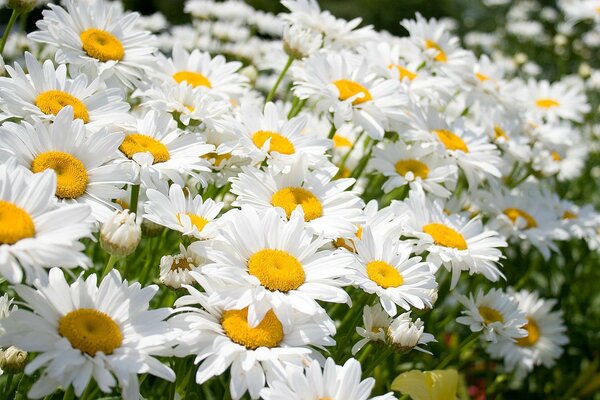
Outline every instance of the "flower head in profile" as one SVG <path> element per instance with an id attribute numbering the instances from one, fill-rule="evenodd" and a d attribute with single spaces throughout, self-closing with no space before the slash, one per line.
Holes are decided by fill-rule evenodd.
<path id="1" fill-rule="evenodd" d="M 450 369 L 440 370 L 424 371 L 414 370 L 403 373 L 397 376 L 392 383 L 391 388 L 394 390 L 410 396 L 413 400 L 446 400 L 455 399 L 457 395 L 458 385 L 458 374 L 456 370 Z"/>

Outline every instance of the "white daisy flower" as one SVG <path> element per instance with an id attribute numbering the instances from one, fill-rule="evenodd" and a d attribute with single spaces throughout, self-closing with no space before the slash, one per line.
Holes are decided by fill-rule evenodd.
<path id="1" fill-rule="evenodd" d="M 462 271 L 468 271 L 470 275 L 480 273 L 493 282 L 504 276 L 497 267 L 502 254 L 498 248 L 507 246 L 506 242 L 499 237 L 497 232 L 485 229 L 479 216 L 469 220 L 464 217 L 456 214 L 447 216 L 440 201 L 429 201 L 420 188 L 410 192 L 408 199 L 403 202 L 393 202 L 397 215 L 405 217 L 403 234 L 416 246 L 414 250 L 416 254 L 427 252 L 426 260 L 432 263 L 438 268 L 442 265 L 452 273 L 451 288 L 455 287 Z"/>
<path id="2" fill-rule="evenodd" d="M 136 26 L 139 13 L 124 13 L 118 3 L 110 3 L 103 0 L 92 0 L 84 2 L 73 0 L 63 0 L 64 8 L 53 4 L 49 4 L 50 9 L 43 11 L 43 19 L 37 22 L 38 30 L 27 36 L 34 41 L 51 45 L 57 48 L 56 58 L 59 63 L 67 63 L 79 68 L 93 76 L 99 76 L 104 80 L 114 77 L 123 84 L 132 87 L 134 82 L 145 80 L 145 70 L 154 64 L 154 53 L 156 49 L 152 45 L 152 37 L 150 32 L 139 30 Z"/>
<path id="3" fill-rule="evenodd" d="M 391 125 L 400 121 L 404 114 L 402 108 L 408 101 L 406 95 L 402 93 L 399 82 L 395 80 L 378 78 L 370 72 L 367 60 L 360 56 L 347 53 L 318 53 L 308 58 L 301 66 L 293 70 L 295 80 L 293 90 L 295 95 L 302 99 L 314 99 L 317 103 L 317 109 L 325 113 L 332 113 L 334 125 L 339 128 L 346 122 L 352 121 L 355 125 L 360 126 L 374 139 L 381 140 L 386 130 L 390 130 Z"/>
<path id="4" fill-rule="evenodd" d="M 503 359 L 506 368 L 510 371 L 516 370 L 519 375 L 532 371 L 535 366 L 542 365 L 546 367 L 552 367 L 563 353 L 563 346 L 567 344 L 569 340 L 566 334 L 567 329 L 563 320 L 562 310 L 552 311 L 556 304 L 556 300 L 547 300 L 540 298 L 536 292 L 529 292 L 525 289 L 519 292 L 509 292 L 518 303 L 519 310 L 525 314 L 526 322 L 523 328 L 526 332 L 525 336 L 514 341 L 504 340 L 488 344 L 487 351 L 494 357 Z"/>
<path id="5" fill-rule="evenodd" d="M 278 166 L 288 166 L 301 154 L 306 157 L 310 165 L 315 165 L 322 159 L 331 142 L 317 137 L 312 133 L 302 133 L 307 121 L 305 116 L 298 116 L 288 120 L 283 113 L 272 103 L 266 103 L 263 113 L 257 105 L 243 103 L 239 111 L 239 121 L 234 128 L 238 137 L 231 142 L 222 144 L 222 151 L 237 155 L 251 158 L 254 162 L 259 163 L 266 159 L 270 164 L 274 163 Z"/>
<path id="6" fill-rule="evenodd" d="M 363 323 L 364 327 L 356 327 L 357 334 L 362 337 L 352 348 L 352 354 L 354 355 L 360 351 L 366 344 L 372 341 L 377 342 L 386 342 L 386 333 L 393 320 L 385 310 L 378 303 L 372 306 L 365 306 L 363 309 Z"/>
<path id="7" fill-rule="evenodd" d="M 7 317 L 14 311 L 18 309 L 18 307 L 14 304 L 13 303 L 14 299 L 10 298 L 9 297 L 7 293 L 4 294 L 4 295 L 0 297 L 0 320 Z"/>
<path id="8" fill-rule="evenodd" d="M 285 376 L 285 366 L 292 364 L 298 366 L 303 365 L 310 356 L 312 351 L 308 346 L 328 346 L 335 343 L 330 336 L 336 331 L 333 324 L 323 310 L 311 316 L 295 312 L 291 313 L 289 321 L 282 320 L 269 308 L 253 327 L 248 322 L 248 308 L 224 308 L 216 305 L 208 295 L 186 285 L 189 295 L 180 297 L 174 304 L 182 311 L 169 320 L 177 334 L 179 344 L 174 351 L 178 357 L 197 354 L 195 362 L 200 364 L 196 376 L 196 383 L 202 384 L 212 377 L 220 375 L 230 368 L 231 377 L 229 387 L 231 398 L 238 400 L 248 391 L 251 398 L 256 399 L 265 385 L 266 378 L 271 379 L 275 376 Z M 190 273 L 199 278 L 195 271 Z M 195 307 L 199 304 L 203 309 Z"/>
<path id="9" fill-rule="evenodd" d="M 77 240 L 86 237 L 91 237 L 91 225 L 87 222 L 90 215 L 90 209 L 87 205 L 72 204 L 59 206 L 55 197 L 56 185 L 56 176 L 49 171 L 37 174 L 33 174 L 17 164 L 15 159 L 11 158 L 5 163 L 0 164 L 0 275 L 12 283 L 20 283 L 24 276 L 29 283 L 37 278 L 45 279 L 46 273 L 44 269 L 59 265 L 65 268 L 81 267 L 86 268 L 91 264 L 88 258 L 83 252 L 85 246 Z"/>
<path id="10" fill-rule="evenodd" d="M 0 337 L 0 345 L 14 345 L 26 351 L 38 353 L 27 365 L 24 372 L 30 376 L 42 368 L 42 373 L 27 395 L 32 398 L 41 398 L 50 394 L 60 387 L 64 389 L 73 386 L 75 395 L 80 397 L 92 378 L 103 393 L 110 393 L 117 383 L 121 387 L 123 399 L 139 399 L 138 374 L 148 373 L 169 381 L 175 381 L 175 374 L 171 369 L 158 361 L 154 356 L 167 354 L 167 347 L 172 339 L 171 329 L 165 320 L 172 311 L 166 308 L 149 310 L 149 302 L 159 288 L 154 285 L 144 288 L 138 283 L 130 284 L 123 280 L 115 269 L 98 284 L 95 273 L 86 279 L 79 278 L 69 286 L 60 269 L 54 268 L 49 272 L 49 282 L 45 285 L 38 281 L 34 283 L 36 289 L 23 285 L 16 285 L 15 290 L 25 305 L 0 322 L 6 333 Z"/>
<path id="11" fill-rule="evenodd" d="M 524 313 L 519 310 L 517 301 L 511 296 L 505 293 L 500 289 L 492 289 L 486 294 L 480 289 L 474 298 L 471 292 L 468 297 L 461 295 L 457 296 L 458 300 L 467 308 L 460 313 L 464 314 L 456 319 L 458 323 L 469 326 L 472 332 L 478 332 L 483 331 L 486 340 L 494 343 L 498 342 L 500 336 L 513 341 L 518 338 L 524 337 L 527 334 L 523 327 L 527 322 Z"/>
<path id="12" fill-rule="evenodd" d="M 467 179 L 470 186 L 476 187 L 482 180 L 489 176 L 500 178 L 501 173 L 498 167 L 502 164 L 499 151 L 495 145 L 491 143 L 486 135 L 479 135 L 467 127 L 464 120 L 459 119 L 450 124 L 434 109 L 430 108 L 424 111 L 414 107 L 410 117 L 411 128 L 406 134 L 408 138 L 431 145 L 435 145 L 439 152 L 455 160 Z"/>
<path id="13" fill-rule="evenodd" d="M 149 152 L 152 157 L 152 164 L 147 168 L 158 172 L 160 179 L 169 180 L 183 185 L 188 174 L 200 179 L 199 171 L 208 171 L 208 162 L 201 157 L 214 150 L 213 146 L 204 142 L 199 135 L 192 133 L 187 133 L 177 128 L 177 124 L 170 115 L 154 110 L 150 110 L 141 117 L 137 119 L 135 125 L 125 127 L 126 134 L 118 149 L 130 160 L 134 160 L 136 155 Z M 138 170 L 143 167 L 134 162 L 133 164 Z"/>
<path id="14" fill-rule="evenodd" d="M 203 200 L 201 195 L 197 195 L 193 197 L 187 188 L 184 190 L 179 184 L 172 184 L 169 189 L 168 196 L 155 189 L 148 189 L 146 193 L 148 199 L 144 207 L 145 211 L 144 218 L 157 224 L 179 232 L 186 236 L 192 236 L 199 239 L 205 239 L 213 237 L 216 234 L 214 220 L 220 212 L 224 204 L 220 202 L 216 202 L 210 198 Z"/>
<path id="15" fill-rule="evenodd" d="M 117 149 L 123 140 L 123 133 L 108 133 L 104 130 L 88 134 L 83 123 L 80 119 L 73 120 L 73 108 L 69 106 L 59 112 L 53 124 L 49 126 L 39 122 L 33 126 L 26 122 L 21 124 L 5 123 L 0 129 L 0 153 L 5 152 L 15 156 L 19 163 L 36 173 L 51 169 L 56 173 L 56 197 L 65 202 L 78 202 L 90 205 L 93 217 L 100 222 L 105 221 L 117 207 L 112 203 L 112 199 L 120 197 L 123 191 L 122 186 L 131 183 L 133 172 L 128 163 L 114 161 L 120 156 Z"/>
<path id="16" fill-rule="evenodd" d="M 160 261 L 160 275 L 159 279 L 162 284 L 174 289 L 179 289 L 184 285 L 191 285 L 196 282 L 189 272 L 199 270 L 201 266 L 207 263 L 206 252 L 203 242 L 195 242 L 186 249 L 181 243 L 179 246 L 180 253 L 174 256 L 168 255 L 162 257 Z"/>
<path id="17" fill-rule="evenodd" d="M 559 251 L 552 240 L 567 238 L 566 234 L 561 227 L 557 211 L 553 209 L 553 200 L 547 193 L 540 190 L 532 184 L 526 184 L 512 190 L 502 189 L 481 193 L 480 207 L 491 218 L 488 224 L 490 228 L 497 231 L 510 242 L 518 241 L 520 247 L 532 245 L 539 250 L 545 259 L 549 259 L 551 251 Z"/>
<path id="18" fill-rule="evenodd" d="M 362 208 L 364 204 L 355 191 L 346 190 L 354 184 L 355 179 L 339 179 L 333 180 L 330 174 L 319 171 L 309 171 L 304 160 L 300 159 L 291 166 L 289 173 L 278 173 L 271 167 L 266 172 L 252 167 L 242 167 L 242 173 L 231 179 L 232 185 L 231 190 L 237 197 L 232 206 L 238 206 L 251 205 L 259 210 L 271 208 L 282 209 L 288 220 L 299 205 L 302 209 L 307 228 L 315 234 L 331 239 L 353 235 L 357 229 L 357 224 L 364 222 Z"/>
<path id="19" fill-rule="evenodd" d="M 196 49 L 191 52 L 186 51 L 179 42 L 173 46 L 172 58 L 159 60 L 160 71 L 166 76 L 161 76 L 165 81 L 169 80 L 174 83 L 178 84 L 183 82 L 195 88 L 200 87 L 213 95 L 220 97 L 226 100 L 233 99 L 238 99 L 246 89 L 245 87 L 248 79 L 237 72 L 242 66 L 242 62 L 227 62 L 223 55 L 218 55 L 212 58 L 208 52 L 201 52 Z"/>
<path id="20" fill-rule="evenodd" d="M 424 324 L 419 317 L 414 321 L 410 318 L 411 313 L 410 311 L 397 316 L 391 323 L 387 330 L 387 336 L 390 344 L 398 348 L 401 352 L 406 352 L 414 349 L 425 353 L 432 354 L 432 353 L 419 347 L 419 345 L 424 345 L 436 341 L 433 335 L 424 332 Z"/>
<path id="21" fill-rule="evenodd" d="M 421 309 L 432 306 L 431 290 L 437 288 L 437 284 L 433 275 L 434 266 L 426 262 L 421 262 L 421 257 L 411 257 L 412 248 L 404 245 L 397 239 L 374 234 L 368 225 L 362 231 L 361 239 L 355 241 L 356 251 L 356 259 L 350 279 L 354 285 L 359 287 L 367 293 L 375 293 L 386 312 L 392 317 L 396 315 L 398 306 L 408 311 L 412 306 Z"/>
<path id="22" fill-rule="evenodd" d="M 317 300 L 328 302 L 342 303 L 351 301 L 348 295 L 342 288 L 346 282 L 340 279 L 348 274 L 348 267 L 352 261 L 350 254 L 325 250 L 317 250 L 327 243 L 327 239 L 317 238 L 307 231 L 302 210 L 298 208 L 288 221 L 284 221 L 276 210 L 270 208 L 259 214 L 254 208 L 245 207 L 240 210 L 232 210 L 222 217 L 222 227 L 220 239 L 215 241 L 208 256 L 214 263 L 204 266 L 203 270 L 209 281 L 218 280 L 227 283 L 215 296 L 219 303 L 225 307 L 241 309 L 249 306 L 249 322 L 253 327 L 262 319 L 268 310 L 272 309 L 281 321 L 289 322 L 294 309 L 313 316 L 322 309 Z"/>
<path id="23" fill-rule="evenodd" d="M 382 188 L 386 194 L 396 188 L 406 185 L 419 185 L 426 191 L 443 198 L 449 197 L 456 184 L 457 174 L 457 167 L 450 161 L 435 153 L 433 148 L 419 144 L 407 145 L 401 139 L 393 143 L 379 143 L 373 150 L 373 157 L 370 162 L 373 168 L 388 178 Z"/>
<path id="24" fill-rule="evenodd" d="M 284 377 L 276 379 L 269 383 L 269 387 L 261 390 L 260 395 L 264 400 L 302 400 L 325 399 L 363 400 L 391 400 L 396 399 L 391 392 L 381 396 L 369 397 L 375 383 L 374 378 L 361 379 L 361 364 L 353 358 L 348 359 L 343 366 L 336 365 L 332 358 L 328 358 L 322 370 L 318 362 L 314 360 L 304 368 L 293 366 L 287 367 Z"/>
<path id="25" fill-rule="evenodd" d="M 10 77 L 0 77 L 0 98 L 3 102 L 2 109 L 14 117 L 23 118 L 32 123 L 38 120 L 54 121 L 59 113 L 64 107 L 69 106 L 73 108 L 74 117 L 83 121 L 89 129 L 95 130 L 121 123 L 128 122 L 131 118 L 127 113 L 129 106 L 123 99 L 118 88 L 104 88 L 101 79 L 97 78 L 90 83 L 85 75 L 81 74 L 72 79 L 67 79 L 67 65 L 59 65 L 56 69 L 52 61 L 47 60 L 41 65 L 31 53 L 25 52 L 25 58 L 28 74 L 25 73 L 20 65 L 15 63 L 14 69 L 9 66 L 5 66 Z"/>
<path id="26" fill-rule="evenodd" d="M 461 77 L 468 75 L 471 68 L 475 61 L 472 53 L 461 48 L 458 38 L 450 35 L 445 25 L 441 22 L 435 19 L 426 20 L 420 13 L 416 13 L 416 20 L 406 20 L 401 21 L 401 25 L 408 31 L 410 40 L 421 50 L 423 55 L 427 58 L 427 67 L 434 71 L 439 72 L 455 80 L 460 81 Z"/>
<path id="27" fill-rule="evenodd" d="M 521 95 L 526 105 L 528 110 L 535 119 L 542 118 L 550 122 L 556 122 L 560 119 L 564 119 L 579 122 L 583 120 L 584 115 L 590 111 L 590 106 L 587 101 L 582 85 L 575 85 L 560 81 L 551 84 L 547 81 L 536 81 L 531 78 L 523 89 Z"/>

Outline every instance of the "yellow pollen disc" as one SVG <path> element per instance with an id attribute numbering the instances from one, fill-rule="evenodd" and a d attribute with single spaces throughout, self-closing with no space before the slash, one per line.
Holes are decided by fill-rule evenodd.
<path id="1" fill-rule="evenodd" d="M 568 219 L 566 220 L 572 219 L 576 219 L 578 215 L 575 213 L 568 210 L 565 210 L 562 216 L 563 219 Z"/>
<path id="2" fill-rule="evenodd" d="M 420 161 L 413 159 L 399 160 L 395 165 L 395 169 L 398 174 L 404 176 L 409 172 L 412 172 L 416 177 L 420 177 L 422 179 L 426 179 L 429 173 L 429 169 L 427 165 Z"/>
<path id="3" fill-rule="evenodd" d="M 536 322 L 532 319 L 528 317 L 527 319 L 528 321 L 523 327 L 527 332 L 527 336 L 517 339 L 517 345 L 524 347 L 529 347 L 535 345 L 538 341 L 540 337 L 540 331 L 539 327 Z"/>
<path id="4" fill-rule="evenodd" d="M 31 166 L 31 170 L 35 173 L 41 172 L 47 169 L 52 169 L 56 173 L 57 183 L 56 196 L 60 198 L 78 198 L 84 194 L 87 186 L 88 180 L 87 170 L 82 162 L 72 155 L 64 152 L 56 151 L 49 151 L 40 154 L 33 159 Z"/>
<path id="5" fill-rule="evenodd" d="M 192 267 L 185 257 L 176 257 L 173 262 L 173 263 L 170 268 L 171 271 L 184 270 L 188 270 L 188 271 L 192 270 Z"/>
<path id="6" fill-rule="evenodd" d="M 295 149 L 293 143 L 287 138 L 279 133 L 268 131 L 259 130 L 252 135 L 252 140 L 256 147 L 261 148 L 267 140 L 271 139 L 270 142 L 269 152 L 277 152 L 281 154 L 289 155 L 295 153 Z"/>
<path id="7" fill-rule="evenodd" d="M 230 153 L 218 154 L 215 152 L 211 152 L 201 156 L 203 158 L 212 162 L 217 167 L 221 165 L 224 161 L 229 160 L 232 156 Z"/>
<path id="8" fill-rule="evenodd" d="M 442 62 L 444 63 L 447 62 L 447 57 L 445 53 L 438 44 L 434 41 L 430 40 L 425 40 L 425 45 L 426 49 L 434 49 L 438 51 L 438 53 L 434 58 L 435 61 Z"/>
<path id="9" fill-rule="evenodd" d="M 268 311 L 262 321 L 256 327 L 252 328 L 247 323 L 248 307 L 241 310 L 227 310 L 222 313 L 221 324 L 225 333 L 232 341 L 249 349 L 254 350 L 260 347 L 265 347 L 270 348 L 277 347 L 284 338 L 283 326 L 272 310 Z"/>
<path id="10" fill-rule="evenodd" d="M 199 232 L 201 232 L 205 226 L 209 221 L 203 217 L 202 216 L 191 213 L 187 213 L 184 215 L 187 215 L 190 219 L 191 224 L 196 227 Z M 177 214 L 177 218 L 180 223 L 181 223 L 180 214 Z"/>
<path id="11" fill-rule="evenodd" d="M 366 266 L 367 274 L 370 280 L 371 280 L 383 288 L 400 287 L 403 283 L 403 278 L 401 274 L 391 265 L 383 261 L 370 261 Z"/>
<path id="12" fill-rule="evenodd" d="M 185 108 L 191 113 L 193 113 L 195 109 L 195 107 L 191 105 L 184 105 Z"/>
<path id="13" fill-rule="evenodd" d="M 555 161 L 561 161 L 562 159 L 562 158 L 558 152 L 554 151 L 551 154 L 552 159 Z"/>
<path id="14" fill-rule="evenodd" d="M 349 148 L 352 146 L 352 142 L 347 138 L 336 133 L 333 137 L 333 143 L 335 148 L 342 148 L 346 147 Z"/>
<path id="15" fill-rule="evenodd" d="M 313 195 L 310 191 L 303 188 L 291 187 L 284 188 L 274 193 L 271 198 L 271 204 L 276 207 L 280 207 L 284 209 L 288 218 L 290 218 L 292 213 L 298 205 L 301 205 L 304 212 L 304 218 L 307 222 L 322 216 L 323 212 L 321 203 L 317 197 Z"/>
<path id="16" fill-rule="evenodd" d="M 125 210 L 129 209 L 129 204 L 126 200 L 120 199 L 115 199 L 114 202 L 115 203 L 122 207 L 123 210 Z"/>
<path id="17" fill-rule="evenodd" d="M 117 323 L 108 315 L 95 309 L 81 308 L 76 310 L 72 311 L 60 318 L 58 322 L 58 328 L 59 334 L 67 339 L 73 347 L 91 356 L 95 356 L 96 353 L 100 351 L 107 355 L 112 354 L 114 350 L 121 346 L 123 337 L 120 329 Z"/>
<path id="18" fill-rule="evenodd" d="M 406 78 L 411 81 L 415 79 L 418 75 L 400 65 L 396 64 L 390 64 L 387 69 L 393 69 L 395 68 L 398 72 L 400 81 Z"/>
<path id="19" fill-rule="evenodd" d="M 343 79 L 334 81 L 333 83 L 337 88 L 339 92 L 339 99 L 343 101 L 355 96 L 360 93 L 362 94 L 362 97 L 355 98 L 352 102 L 353 105 L 357 105 L 372 100 L 372 97 L 368 89 L 363 86 L 357 82 L 349 80 Z"/>
<path id="20" fill-rule="evenodd" d="M 212 87 L 211 83 L 208 78 L 201 74 L 196 72 L 188 71 L 180 71 L 173 74 L 173 79 L 178 83 L 185 82 L 190 85 L 194 87 L 203 86 L 210 88 Z"/>
<path id="21" fill-rule="evenodd" d="M 439 130 L 434 130 L 434 132 L 442 143 L 446 148 L 448 150 L 460 150 L 468 154 L 469 150 L 465 142 L 458 136 L 448 130 L 443 129 Z"/>
<path id="22" fill-rule="evenodd" d="M 505 140 L 509 140 L 509 137 L 501 127 L 497 125 L 495 125 L 494 128 L 494 136 L 496 140 L 502 138 Z"/>
<path id="23" fill-rule="evenodd" d="M 537 100 L 535 104 L 539 107 L 541 108 L 545 108 L 547 109 L 559 106 L 560 104 L 559 102 L 553 99 L 549 98 L 542 98 Z"/>
<path id="24" fill-rule="evenodd" d="M 429 234 L 433 239 L 434 243 L 438 245 L 456 249 L 461 250 L 466 250 L 468 246 L 462 234 L 451 228 L 443 224 L 435 223 L 431 223 L 423 227 L 423 232 Z"/>
<path id="25" fill-rule="evenodd" d="M 248 272 L 258 278 L 262 286 L 271 291 L 276 291 L 287 292 L 291 290 L 295 290 L 303 284 L 305 280 L 305 273 L 301 264 L 294 256 L 282 250 L 268 249 L 263 249 L 251 255 L 248 261 Z"/>
<path id="26" fill-rule="evenodd" d="M 503 211 L 506 216 L 514 223 L 515 223 L 518 217 L 523 218 L 527 224 L 525 228 L 528 229 L 537 227 L 537 221 L 529 214 L 524 211 L 517 208 L 508 208 Z"/>
<path id="27" fill-rule="evenodd" d="M 481 82 L 484 82 L 490 79 L 489 77 L 485 75 L 480 73 L 476 73 L 475 75 L 477 79 Z"/>
<path id="28" fill-rule="evenodd" d="M 499 322 L 503 323 L 504 319 L 501 313 L 494 309 L 486 306 L 479 306 L 478 310 L 483 319 L 486 324 L 491 324 L 495 322 Z"/>
<path id="29" fill-rule="evenodd" d="M 35 105 L 46 115 L 56 115 L 66 106 L 72 106 L 75 119 L 81 119 L 85 123 L 89 123 L 89 114 L 86 106 L 83 102 L 72 95 L 66 92 L 58 90 L 50 90 L 38 94 L 34 101 Z"/>
<path id="30" fill-rule="evenodd" d="M 124 48 L 121 42 L 112 34 L 106 31 L 92 28 L 81 32 L 80 37 L 82 43 L 82 47 L 88 56 L 99 60 L 103 62 L 111 61 L 121 61 L 124 56 Z"/>
<path id="31" fill-rule="evenodd" d="M 10 202 L 0 200 L 0 244 L 13 244 L 23 239 L 29 238 L 35 236 L 35 226 L 31 217 L 26 211 Z"/>
<path id="32" fill-rule="evenodd" d="M 170 157 L 169 149 L 161 142 L 151 137 L 141 134 L 135 133 L 126 135 L 122 143 L 119 147 L 119 150 L 123 153 L 131 160 L 135 154 L 140 153 L 147 152 L 151 153 L 154 159 L 153 164 L 169 161 Z"/>

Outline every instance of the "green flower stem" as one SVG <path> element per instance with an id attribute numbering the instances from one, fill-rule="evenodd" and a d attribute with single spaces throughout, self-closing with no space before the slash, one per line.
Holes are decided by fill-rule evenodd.
<path id="1" fill-rule="evenodd" d="M 363 375 L 365 377 L 370 376 L 376 367 L 379 365 L 392 354 L 393 354 L 394 350 L 393 346 L 388 346 L 388 347 L 381 351 L 378 357 L 371 361 L 371 362 L 368 367 L 364 370 Z"/>
<path id="2" fill-rule="evenodd" d="M 332 140 L 336 132 L 336 130 L 335 126 L 332 122 L 330 130 L 328 134 L 328 139 Z"/>
<path id="3" fill-rule="evenodd" d="M 293 103 L 292 107 L 289 113 L 288 114 L 287 118 L 290 119 L 294 117 L 302 110 L 304 106 L 307 101 L 307 99 L 303 99 L 296 102 L 298 103 Z M 296 101 L 297 97 L 294 97 L 294 101 Z"/>
<path id="4" fill-rule="evenodd" d="M 364 129 L 357 138 L 352 144 L 350 148 L 347 152 L 343 157 L 340 163 L 339 167 L 340 171 L 343 171 L 348 158 L 355 148 L 357 143 L 361 140 L 365 132 Z"/>
<path id="5" fill-rule="evenodd" d="M 102 279 L 112 270 L 118 258 L 117 256 L 111 254 L 107 263 L 102 273 L 101 278 Z"/>
<path id="6" fill-rule="evenodd" d="M 137 213 L 138 203 L 139 196 L 140 186 L 139 184 L 135 185 L 132 185 L 131 190 L 130 204 L 129 207 L 131 212 L 133 213 Z"/>
<path id="7" fill-rule="evenodd" d="M 15 9 L 13 9 L 12 13 L 5 30 L 0 43 L 0 55 L 2 55 L 8 37 L 20 13 Z"/>
<path id="8" fill-rule="evenodd" d="M 458 346 L 439 363 L 435 369 L 443 369 L 449 365 L 454 359 L 467 349 L 479 338 L 480 334 L 479 332 L 473 332 Z"/>
<path id="9" fill-rule="evenodd" d="M 275 93 L 283 78 L 292 64 L 294 60 L 294 58 L 290 56 L 287 61 L 282 71 L 274 85 L 268 94 L 265 101 L 265 104 L 272 100 L 273 97 Z"/>

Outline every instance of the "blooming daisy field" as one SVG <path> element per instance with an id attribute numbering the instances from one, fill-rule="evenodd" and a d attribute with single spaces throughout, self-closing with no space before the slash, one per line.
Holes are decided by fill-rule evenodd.
<path id="1" fill-rule="evenodd" d="M 239 0 L 187 0 L 175 13 L 188 22 L 175 24 L 161 13 L 142 15 L 116 0 L 3 0 L 0 76 L 0 400 L 16 399 L 363 400 L 600 399 L 600 55 L 600 0 L 473 0 L 452 19 L 397 12 L 393 33 L 358 19 L 343 20 L 312 0 L 272 0 L 280 12 L 261 11 Z M 182 5 L 164 0 L 167 9 Z"/>

